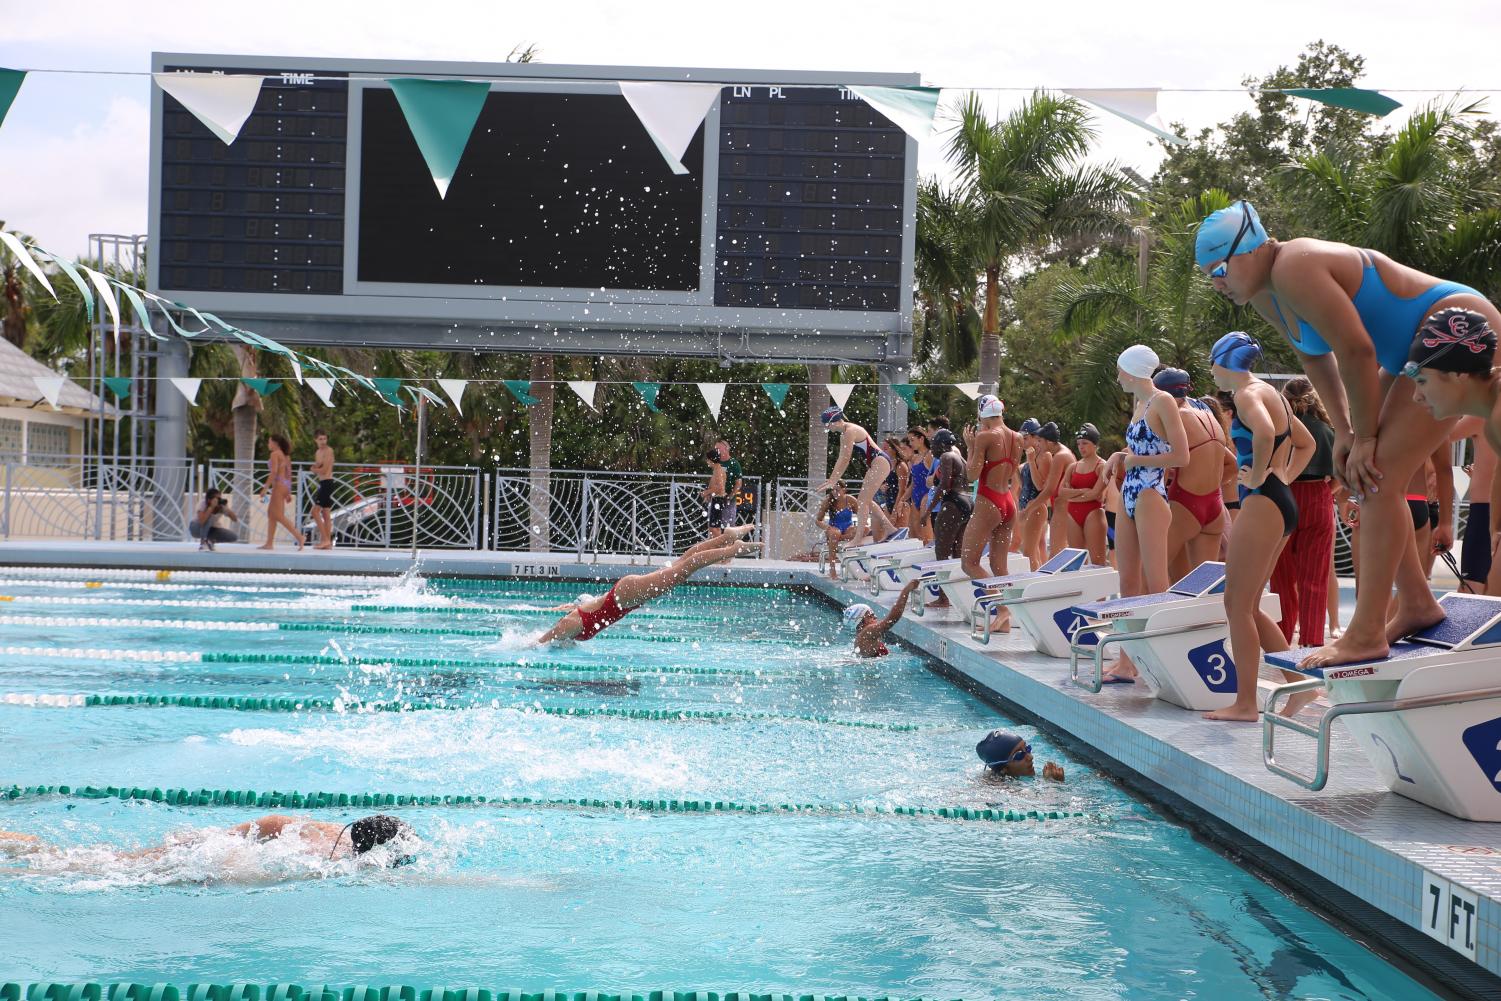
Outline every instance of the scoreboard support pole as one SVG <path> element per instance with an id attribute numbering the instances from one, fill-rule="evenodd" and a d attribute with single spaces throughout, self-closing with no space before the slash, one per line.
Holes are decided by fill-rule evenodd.
<path id="1" fill-rule="evenodd" d="M 188 419 L 188 404 L 186 398 L 166 379 L 188 376 L 190 351 L 187 342 L 177 338 L 154 342 L 154 357 L 157 380 L 155 384 L 154 411 L 153 460 L 157 465 L 157 483 L 174 483 L 177 475 L 183 475 L 182 493 L 192 489 L 192 477 L 186 471 Z M 164 511 L 152 521 L 157 527 L 153 534 L 160 539 L 179 541 L 169 528 L 179 523 L 179 519 Z M 170 490 L 160 490 L 157 502 L 172 508 L 181 504 L 181 497 Z"/>
<path id="2" fill-rule="evenodd" d="M 908 409 L 905 401 L 890 388 L 894 384 L 907 383 L 910 371 L 908 363 L 885 363 L 876 366 L 879 384 L 878 395 L 878 437 L 882 442 L 888 437 L 904 438 L 908 426 Z"/>

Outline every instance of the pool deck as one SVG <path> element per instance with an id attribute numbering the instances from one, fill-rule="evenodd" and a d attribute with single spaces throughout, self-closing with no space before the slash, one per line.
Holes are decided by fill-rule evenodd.
<path id="1" fill-rule="evenodd" d="M 1244 844 L 1246 861 L 1299 887 L 1314 903 L 1381 942 L 1461 996 L 1501 997 L 1501 825 L 1461 821 L 1387 791 L 1343 727 L 1335 727 L 1330 783 L 1320 792 L 1308 792 L 1266 771 L 1262 762 L 1260 726 L 1218 723 L 1151 697 L 1142 686 L 1117 686 L 1093 694 L 1071 684 L 1067 662 L 1035 653 L 1019 631 L 981 646 L 953 613 L 906 616 L 895 630 L 897 637 L 1051 731 L 1210 830 L 1221 843 Z M 260 552 L 248 546 L 225 546 L 215 553 L 199 552 L 193 544 L 29 543 L 0 544 L 0 565 L 193 570 L 399 574 L 412 568 L 411 553 L 406 551 Z M 521 576 L 560 579 L 610 579 L 645 569 L 643 558 L 605 557 L 579 562 L 575 554 L 421 551 L 417 564 L 428 575 Z M 695 576 L 699 582 L 806 586 L 841 604 L 856 600 L 889 605 L 890 591 L 873 600 L 863 586 L 855 591 L 819 577 L 813 564 L 738 559 Z M 1422 903 L 1434 882 L 1474 895 L 1478 925 L 1474 960 L 1422 931 Z M 1382 922 L 1370 909 L 1396 920 Z"/>

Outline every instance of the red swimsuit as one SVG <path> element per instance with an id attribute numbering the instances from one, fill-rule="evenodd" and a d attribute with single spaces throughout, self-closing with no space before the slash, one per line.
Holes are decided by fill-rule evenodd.
<path id="1" fill-rule="evenodd" d="M 1210 493 L 1201 495 L 1192 493 L 1179 486 L 1179 476 L 1174 476 L 1173 481 L 1168 486 L 1167 497 L 1170 502 L 1177 502 L 1189 511 L 1202 528 L 1206 527 L 1219 517 L 1223 509 L 1223 500 L 1221 491 L 1218 487 Z M 1214 418 L 1205 416 L 1202 421 L 1211 436 L 1188 450 L 1192 452 L 1194 448 L 1213 443 L 1220 444 L 1220 437 L 1207 423 Z"/>
<path id="2" fill-rule="evenodd" d="M 624 617 L 631 609 L 621 607 L 618 603 L 613 585 L 599 607 L 592 612 L 579 608 L 578 613 L 584 627 L 573 638 L 578 641 L 584 641 L 592 638 L 608 626 Z"/>
<path id="3" fill-rule="evenodd" d="M 1003 492 L 987 486 L 986 481 L 991 468 L 1015 461 L 1008 457 L 993 461 L 985 461 L 977 485 L 977 493 L 992 503 L 999 511 L 1004 522 L 1014 520 L 1017 512 L 1015 499 L 1009 489 Z"/>
<path id="4" fill-rule="evenodd" d="M 1066 508 L 1069 515 L 1082 529 L 1089 515 L 1096 510 L 1102 510 L 1104 506 L 1101 500 L 1079 502 L 1071 501 L 1067 503 Z M 1099 475 L 1098 466 L 1095 471 L 1085 474 L 1077 472 L 1070 472 L 1069 486 L 1074 489 L 1091 489 L 1098 483 Z"/>

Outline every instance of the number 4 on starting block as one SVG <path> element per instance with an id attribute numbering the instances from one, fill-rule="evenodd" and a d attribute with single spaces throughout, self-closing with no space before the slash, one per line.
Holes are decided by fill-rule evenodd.
<path id="1" fill-rule="evenodd" d="M 1478 905 L 1477 896 L 1424 869 L 1421 892 L 1419 924 L 1424 933 L 1473 960 L 1476 956 Z"/>

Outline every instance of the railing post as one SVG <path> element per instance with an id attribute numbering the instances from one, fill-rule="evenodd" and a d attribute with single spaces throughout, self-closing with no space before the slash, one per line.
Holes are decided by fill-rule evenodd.
<path id="1" fill-rule="evenodd" d="M 476 469 L 474 475 L 472 506 L 473 513 L 471 535 L 470 548 L 482 548 L 482 525 L 485 506 L 484 476 L 480 470 Z"/>
<path id="2" fill-rule="evenodd" d="M 3 516 L 3 535 L 8 540 L 10 535 L 12 491 L 12 483 L 14 471 L 11 463 L 7 462 L 5 466 L 6 477 Z"/>
<path id="3" fill-rule="evenodd" d="M 586 540 L 589 534 L 589 522 L 588 518 L 591 484 L 590 478 L 586 475 L 582 478 L 581 505 L 578 526 L 578 556 L 581 562 L 586 546 Z"/>
<path id="4" fill-rule="evenodd" d="M 675 476 L 669 482 L 669 496 L 668 525 L 666 550 L 666 555 L 669 560 L 675 555 L 676 488 L 677 484 Z"/>

